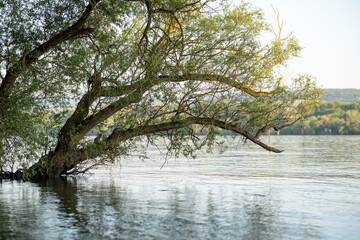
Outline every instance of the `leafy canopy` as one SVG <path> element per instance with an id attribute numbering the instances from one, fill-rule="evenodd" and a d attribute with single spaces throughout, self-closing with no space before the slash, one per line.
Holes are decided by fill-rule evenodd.
<path id="1" fill-rule="evenodd" d="M 278 130 L 294 124 L 310 111 L 321 93 L 309 76 L 300 76 L 288 85 L 282 83 L 281 70 L 290 58 L 298 56 L 301 49 L 295 37 L 281 37 L 282 25 L 268 44 L 263 44 L 260 40 L 263 33 L 272 31 L 264 19 L 262 12 L 248 3 L 232 8 L 217 5 L 207 1 L 181 0 L 163 1 L 159 0 L 127 1 L 96 0 L 88 1 L 57 1 L 35 0 L 25 3 L 21 1 L 4 1 L 0 6 L 0 14 L 6 16 L 0 20 L 1 66 L 2 79 L 0 95 L 2 117 L 0 121 L 1 149 L 5 149 L 7 140 L 17 141 L 32 150 L 36 147 L 43 147 L 53 155 L 60 151 L 65 158 L 55 163 L 69 168 L 86 160 L 106 155 L 106 159 L 129 152 L 144 138 L 151 142 L 160 137 L 166 139 L 169 151 L 191 155 L 196 150 L 215 141 L 214 135 L 218 128 L 230 130 L 270 151 L 280 151 L 261 142 L 261 134 L 270 129 Z M 91 141 L 84 137 L 95 132 L 99 137 Z M 44 131 L 53 135 L 56 140 L 51 141 L 44 135 Z M 203 139 L 196 136 L 199 131 L 208 133 Z M 9 155 L 2 151 L 1 158 L 6 159 Z M 7 149 L 16 149 L 10 144 Z M 72 163 L 65 164 L 70 158 Z"/>

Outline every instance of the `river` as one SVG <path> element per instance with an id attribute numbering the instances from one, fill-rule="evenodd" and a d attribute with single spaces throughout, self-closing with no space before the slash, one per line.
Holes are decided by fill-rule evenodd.
<path id="1" fill-rule="evenodd" d="M 0 239 L 348 239 L 360 239 L 360 136 L 272 136 L 263 138 L 266 142 L 286 151 L 280 154 L 270 153 L 252 144 L 243 145 L 240 141 L 229 142 L 229 149 L 222 154 L 215 150 L 211 153 L 201 152 L 196 159 L 170 158 L 161 170 L 164 159 L 155 147 L 149 147 L 148 153 L 149 158 L 142 161 L 136 157 L 124 159 L 118 164 L 100 167 L 85 175 L 41 182 L 0 181 Z"/>

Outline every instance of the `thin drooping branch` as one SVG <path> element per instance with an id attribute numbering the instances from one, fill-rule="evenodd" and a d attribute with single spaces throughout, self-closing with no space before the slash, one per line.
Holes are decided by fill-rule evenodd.
<path id="1" fill-rule="evenodd" d="M 271 147 L 261 141 L 253 135 L 247 131 L 235 125 L 227 123 L 223 121 L 218 120 L 206 119 L 200 119 L 200 121 L 196 123 L 201 124 L 206 124 L 216 126 L 223 129 L 228 130 L 230 130 L 237 133 L 241 135 L 247 139 L 258 145 L 263 148 L 269 151 L 277 153 L 283 152 L 283 150 L 280 150 L 276 148 Z"/>
<path id="2" fill-rule="evenodd" d="M 188 80 L 200 81 L 215 82 L 224 83 L 230 86 L 243 91 L 254 97 L 266 97 L 271 98 L 276 92 L 277 94 L 282 79 L 280 78 L 277 83 L 277 86 L 275 86 L 275 89 L 269 92 L 261 91 L 257 91 L 250 87 L 238 82 L 234 79 L 225 76 L 208 74 L 184 74 L 186 75 L 170 76 L 159 76 L 159 79 L 161 79 L 164 81 L 175 82 L 190 81 Z"/>
<path id="3" fill-rule="evenodd" d="M 119 128 L 113 130 L 112 134 L 108 136 L 105 140 L 106 151 L 111 151 L 116 148 L 117 144 L 136 137 L 148 135 L 171 130 L 176 129 L 185 128 L 195 124 L 206 126 L 215 126 L 225 130 L 229 130 L 237 133 L 243 136 L 244 138 L 249 140 L 263 148 L 269 151 L 277 153 L 284 151 L 270 146 L 262 142 L 257 138 L 253 135 L 247 131 L 233 124 L 229 123 L 223 121 L 210 118 L 205 118 L 189 117 L 184 119 L 175 121 L 167 122 L 151 125 L 146 125 L 124 130 Z M 93 150 L 103 146 L 104 142 L 95 142 L 95 146 L 91 144 L 91 147 L 86 147 L 79 149 L 74 149 L 74 156 L 72 163 L 69 167 L 73 167 L 82 162 L 90 159 L 98 157 L 104 153 L 104 151 L 95 151 Z"/>
<path id="4" fill-rule="evenodd" d="M 229 130 L 237 133 L 256 144 L 269 151 L 279 153 L 283 151 L 267 145 L 259 140 L 253 135 L 247 131 L 233 124 L 218 120 L 210 118 L 206 118 L 188 117 L 188 118 L 181 120 L 163 123 L 158 124 L 154 125 L 141 126 L 136 128 L 124 130 L 119 129 L 115 129 L 111 135 L 105 140 L 110 149 L 118 143 L 122 142 L 135 137 L 165 131 L 187 127 L 194 124 L 204 125 L 206 126 L 210 125 L 218 127 L 225 130 Z"/>
<path id="5" fill-rule="evenodd" d="M 250 87 L 238 82 L 231 78 L 223 76 L 211 74 L 188 74 L 184 75 L 176 75 L 168 76 L 162 75 L 158 77 L 158 80 L 155 79 L 151 80 L 151 87 L 161 83 L 170 82 L 200 81 L 207 82 L 214 82 L 223 83 L 230 86 L 243 91 L 254 97 L 266 97 L 270 98 L 278 92 L 278 88 L 280 87 L 282 79 L 280 78 L 275 86 L 274 90 L 268 92 L 264 91 L 257 91 Z M 103 87 L 101 92 L 101 96 L 108 97 L 112 97 L 121 96 L 129 93 L 137 89 L 142 85 L 144 80 L 140 80 L 130 85 L 116 86 L 111 86 Z"/>
<path id="6" fill-rule="evenodd" d="M 273 123 L 265 125 L 263 128 L 259 129 L 255 136 L 257 138 L 258 138 L 262 135 L 261 134 L 272 128 L 277 131 L 281 131 L 280 130 L 294 125 L 304 118 L 306 115 L 310 113 L 313 109 L 314 105 L 310 105 L 312 106 L 308 107 L 306 112 L 301 114 L 300 116 L 294 119 L 294 121 L 281 125 L 281 126 L 273 124 Z M 316 99 L 316 100 L 317 101 L 319 98 Z"/>
<path id="7" fill-rule="evenodd" d="M 273 123 L 265 125 L 265 126 L 258 130 L 255 136 L 255 138 L 257 138 L 258 139 L 262 134 L 270 129 L 274 129 L 276 131 L 280 131 L 280 130 L 294 125 L 302 119 L 303 119 L 304 115 L 301 115 L 301 116 L 297 118 L 293 121 L 289 123 L 282 125 L 281 126 L 273 124 Z"/>
<path id="8" fill-rule="evenodd" d="M 209 2 L 210 1 L 204 1 L 203 5 L 202 3 L 201 5 L 201 1 L 194 1 L 194 2 L 187 4 L 184 5 L 179 8 L 169 9 L 161 8 L 157 8 L 159 9 L 154 10 L 154 13 L 161 13 L 161 12 L 165 13 L 169 13 L 174 14 L 176 12 L 187 12 L 191 11 L 198 10 Z M 183 10 L 189 8 L 194 8 L 190 10 Z"/>
<path id="9" fill-rule="evenodd" d="M 20 74 L 28 67 L 37 61 L 39 57 L 46 53 L 51 49 L 56 47 L 63 42 L 75 37 L 92 33 L 96 29 L 90 28 L 83 28 L 86 22 L 96 5 L 100 0 L 90 0 L 90 2 L 77 22 L 68 28 L 60 32 L 45 42 L 41 44 L 36 47 L 31 51 L 25 49 L 24 53 L 17 62 L 12 65 L 7 72 L 0 86 L 0 108 L 4 107 L 7 100 L 10 95 L 16 81 Z"/>

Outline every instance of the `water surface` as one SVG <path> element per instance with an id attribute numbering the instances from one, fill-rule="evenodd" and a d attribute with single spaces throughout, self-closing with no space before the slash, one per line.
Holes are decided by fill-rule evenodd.
<path id="1" fill-rule="evenodd" d="M 280 154 L 269 153 L 254 145 L 243 145 L 237 141 L 229 143 L 229 148 L 224 154 L 218 154 L 216 150 L 212 153 L 199 153 L 196 160 L 182 158 L 169 159 L 162 170 L 159 170 L 164 160 L 155 147 L 149 147 L 149 158 L 142 161 L 137 158 L 123 159 L 119 165 L 102 167 L 92 171 L 95 174 L 36 183 L 32 182 L 4 181 L 0 182 L 0 239 L 355 239 L 360 239 L 360 136 L 281 136 L 270 138 L 271 144 L 286 151 Z"/>

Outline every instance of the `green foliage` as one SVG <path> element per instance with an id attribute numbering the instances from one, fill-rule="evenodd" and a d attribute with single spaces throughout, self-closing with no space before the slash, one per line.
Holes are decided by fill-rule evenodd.
<path id="1" fill-rule="evenodd" d="M 333 102 L 320 102 L 319 104 L 312 113 L 306 116 L 302 122 L 300 122 L 292 127 L 282 130 L 280 134 L 293 134 L 297 135 L 301 134 L 308 135 L 318 135 L 322 134 L 329 135 L 355 135 L 360 134 L 360 101 L 355 103 L 346 103 L 338 101 Z"/>
<path id="2" fill-rule="evenodd" d="M 6 93 L 5 89 L 1 89 L 0 100 L 3 95 L 9 94 L 7 101 L 2 101 L 0 108 L 0 168 L 14 169 L 27 167 L 48 151 L 48 138 L 45 134 L 51 127 L 46 115 L 50 110 L 59 106 L 67 99 L 64 82 L 51 80 L 56 73 L 48 70 L 56 68 L 56 63 L 51 61 L 45 56 L 34 64 L 26 68 L 23 74 L 19 76 L 10 93 Z M 19 60 L 40 44 L 46 41 L 59 31 L 67 27 L 74 22 L 85 6 L 83 1 L 79 0 L 67 1 L 33 1 L 3 0 L 0 5 L 0 58 L 1 88 L 5 77 L 13 73 L 12 67 L 25 68 Z"/>
<path id="3" fill-rule="evenodd" d="M 322 93 L 309 76 L 298 76 L 289 87 L 282 85 L 280 71 L 288 60 L 299 55 L 300 47 L 295 37 L 281 37 L 282 24 L 267 45 L 260 41 L 263 32 L 272 32 L 271 28 L 264 20 L 262 11 L 245 2 L 232 9 L 219 4 L 217 12 L 208 1 L 183 0 L 153 1 L 72 0 L 68 1 L 34 0 L 29 2 L 16 0 L 12 1 L 5 0 L 0 6 L 0 14 L 5 17 L 0 20 L 0 50 L 2 82 L 0 88 L 0 101 L 7 105 L 1 106 L 0 135 L 2 164 L 10 161 L 7 149 L 11 149 L 16 155 L 20 148 L 28 149 L 33 157 L 23 159 L 37 159 L 39 154 L 47 155 L 45 166 L 53 167 L 52 171 L 64 171 L 88 159 L 94 159 L 106 155 L 112 160 L 115 155 L 127 154 L 137 147 L 141 141 L 156 143 L 160 139 L 164 140 L 170 153 L 194 157 L 197 150 L 205 146 L 211 149 L 214 144 L 220 144 L 215 137 L 220 128 L 232 130 L 269 150 L 274 150 L 258 141 L 258 136 L 270 128 L 283 128 L 295 123 L 310 111 Z M 346 119 L 353 119 L 357 117 L 356 113 L 346 112 Z M 207 132 L 206 137 L 199 139 L 195 136 L 197 132 Z M 96 138 L 86 138 L 90 133 L 97 134 Z M 12 144 L 4 145 L 11 138 Z M 15 161 L 22 164 L 22 160 Z"/>
<path id="4" fill-rule="evenodd" d="M 53 35 L 58 31 L 64 29 L 74 22 L 78 16 L 80 11 L 81 13 L 85 6 L 84 1 L 80 0 L 63 1 L 57 0 L 27 1 L 25 2 L 21 0 L 2 0 L 2 4 L 0 6 L 0 15 L 2 16 L 0 20 L 0 54 L 2 67 L 6 66 L 10 66 L 19 58 L 26 48 L 30 49 L 42 43 Z"/>

